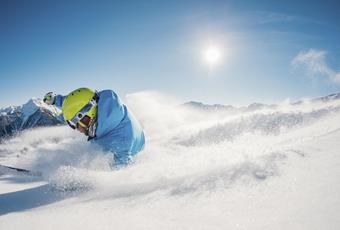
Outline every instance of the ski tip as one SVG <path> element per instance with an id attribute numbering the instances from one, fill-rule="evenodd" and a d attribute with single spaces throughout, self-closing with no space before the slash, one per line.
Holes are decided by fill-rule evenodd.
<path id="1" fill-rule="evenodd" d="M 20 168 L 13 167 L 5 165 L 0 164 L 0 175 L 11 174 L 19 174 L 33 176 L 40 177 L 42 176 L 42 172 L 29 170 Z"/>

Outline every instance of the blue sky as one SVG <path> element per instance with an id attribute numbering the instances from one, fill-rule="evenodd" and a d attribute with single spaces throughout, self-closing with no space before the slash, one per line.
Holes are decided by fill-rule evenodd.
<path id="1" fill-rule="evenodd" d="M 2 0 L 0 4 L 0 89 L 2 93 L 0 107 L 25 103 L 30 97 L 41 97 L 49 91 L 65 94 L 74 89 L 83 86 L 99 89 L 114 89 L 121 95 L 147 90 L 155 90 L 178 97 L 184 101 L 194 100 L 206 103 L 216 103 L 242 105 L 254 102 L 274 103 L 288 98 L 295 100 L 304 97 L 321 96 L 340 91 L 340 1 L 317 1 L 212 1 L 186 0 L 176 1 L 37 1 Z M 203 54 L 211 45 L 219 50 L 221 57 L 218 63 L 212 67 L 203 60 Z"/>

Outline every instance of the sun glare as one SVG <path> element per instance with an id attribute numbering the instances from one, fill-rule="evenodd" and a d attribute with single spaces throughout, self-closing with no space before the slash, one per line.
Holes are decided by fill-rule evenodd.
<path id="1" fill-rule="evenodd" d="M 212 46 L 210 47 L 208 47 L 205 51 L 204 49 L 203 57 L 204 61 L 210 66 L 214 66 L 218 64 L 221 61 L 222 57 L 222 51 L 218 47 Z"/>

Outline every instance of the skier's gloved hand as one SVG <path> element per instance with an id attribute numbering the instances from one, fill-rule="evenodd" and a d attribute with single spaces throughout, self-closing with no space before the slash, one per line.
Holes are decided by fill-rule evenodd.
<path id="1" fill-rule="evenodd" d="M 52 92 L 48 92 L 50 93 L 47 93 L 44 97 L 43 101 L 47 104 L 50 105 L 54 105 L 55 101 L 55 98 L 56 94 Z"/>

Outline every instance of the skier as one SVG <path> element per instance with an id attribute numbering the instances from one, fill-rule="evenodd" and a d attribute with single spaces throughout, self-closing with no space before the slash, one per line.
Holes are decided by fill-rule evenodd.
<path id="1" fill-rule="evenodd" d="M 87 136 L 89 141 L 99 144 L 105 151 L 109 151 L 113 153 L 115 166 L 125 165 L 131 162 L 133 156 L 143 149 L 145 142 L 144 133 L 140 124 L 130 111 L 127 106 L 122 103 L 118 95 L 113 90 L 94 91 L 88 88 L 80 88 L 70 92 L 67 96 L 57 95 L 52 92 L 47 93 L 44 97 L 43 101 L 49 105 L 54 105 L 61 108 L 65 120 L 71 128 L 76 129 Z"/>

